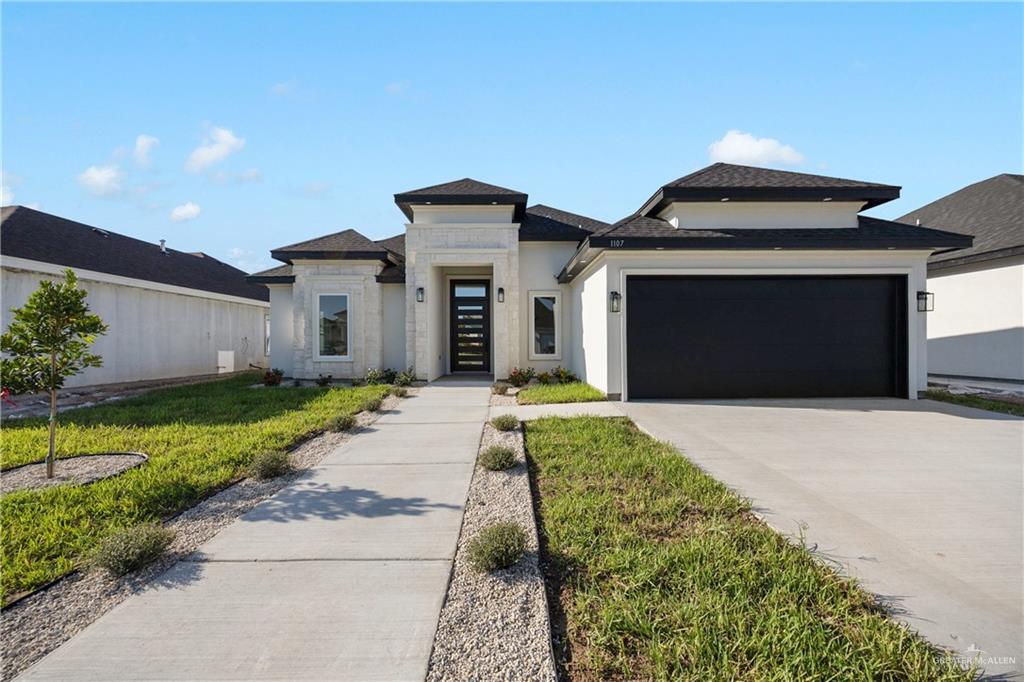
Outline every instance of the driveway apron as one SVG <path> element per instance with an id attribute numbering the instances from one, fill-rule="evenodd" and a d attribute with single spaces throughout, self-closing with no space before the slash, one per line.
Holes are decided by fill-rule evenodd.
<path id="1" fill-rule="evenodd" d="M 190 559 L 178 563 L 139 594 L 129 598 L 28 670 L 22 679 L 131 680 L 206 680 L 295 679 L 318 680 L 423 680 L 457 544 L 467 494 L 489 401 L 488 385 L 440 384 L 427 386 L 325 458 L 321 464 L 223 530 Z"/>

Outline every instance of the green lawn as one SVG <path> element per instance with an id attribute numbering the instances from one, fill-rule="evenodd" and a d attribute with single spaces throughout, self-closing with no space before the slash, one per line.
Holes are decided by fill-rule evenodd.
<path id="1" fill-rule="evenodd" d="M 941 389 L 928 389 L 925 393 L 926 398 L 995 412 L 1024 417 L 1024 404 L 990 399 L 973 395 L 955 395 Z"/>
<path id="2" fill-rule="evenodd" d="M 517 404 L 526 405 L 562 403 L 603 401 L 607 398 L 604 393 L 584 382 L 574 382 L 565 384 L 535 385 L 520 391 L 517 395 Z"/>
<path id="3" fill-rule="evenodd" d="M 331 416 L 356 413 L 365 398 L 385 396 L 388 386 L 352 388 L 293 388 L 249 389 L 259 377 L 252 373 L 228 379 L 161 390 L 106 405 L 84 408 L 61 414 L 57 437 L 58 455 L 111 451 L 143 451 L 151 457 L 147 464 L 111 479 L 86 486 L 62 486 L 45 490 L 11 493 L 0 498 L 2 553 L 2 587 L 4 601 L 17 592 L 34 588 L 73 569 L 81 555 L 94 547 L 103 534 L 140 522 L 158 520 L 187 508 L 240 475 L 257 450 L 286 448 L 320 430 Z M 0 434 L 3 469 L 45 458 L 48 428 L 44 419 L 6 421 Z"/>
<path id="4" fill-rule="evenodd" d="M 527 421 L 526 444 L 538 490 L 544 554 L 556 606 L 556 622 L 567 633 L 568 653 L 559 654 L 570 680 L 967 680 L 973 677 L 892 620 L 855 584 L 834 574 L 802 547 L 789 542 L 751 515 L 749 504 L 678 454 L 671 446 L 654 441 L 625 419 L 580 418 Z"/>

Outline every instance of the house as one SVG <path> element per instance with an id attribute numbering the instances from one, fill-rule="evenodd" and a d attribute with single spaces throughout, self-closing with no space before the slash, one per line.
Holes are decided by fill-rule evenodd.
<path id="1" fill-rule="evenodd" d="M 4 330 L 11 322 L 10 308 L 23 305 L 42 279 L 59 279 L 66 268 L 74 269 L 82 288 L 88 291 L 88 306 L 109 325 L 108 333 L 98 338 L 93 348 L 103 359 L 103 367 L 89 369 L 67 381 L 69 387 L 196 376 L 247 369 L 250 363 L 266 366 L 269 310 L 267 289 L 245 282 L 246 273 L 202 253 L 188 253 L 153 244 L 21 206 L 7 206 L 0 213 L 0 261 Z"/>
<path id="2" fill-rule="evenodd" d="M 934 312 L 929 315 L 928 339 L 929 371 L 933 375 L 961 378 L 990 378 L 1024 382 L 1024 175 L 1001 174 L 967 186 L 899 218 L 899 222 L 932 227 L 973 236 L 974 246 L 963 250 L 937 252 L 928 259 L 928 286 L 935 299 Z"/>
<path id="3" fill-rule="evenodd" d="M 560 364 L 616 399 L 826 396 L 916 396 L 927 384 L 926 315 L 918 311 L 918 292 L 925 291 L 927 258 L 935 251 L 971 246 L 969 236 L 861 216 L 859 212 L 899 197 L 897 186 L 718 163 L 659 187 L 635 213 L 613 224 L 541 205 L 528 206 L 527 194 L 467 178 L 397 194 L 393 198 L 406 219 L 404 233 L 375 242 L 352 229 L 279 248 L 270 253 L 284 265 L 249 277 L 271 289 L 271 362 L 295 377 L 359 377 L 370 367 L 412 367 L 420 379 L 431 380 L 449 373 L 482 372 L 503 378 L 516 366 L 549 370 Z"/>

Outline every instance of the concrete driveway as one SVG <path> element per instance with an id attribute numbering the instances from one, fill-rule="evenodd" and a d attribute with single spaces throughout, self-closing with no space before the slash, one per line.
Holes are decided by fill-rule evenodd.
<path id="1" fill-rule="evenodd" d="M 1022 614 L 1022 518 L 1022 459 L 1024 455 L 1024 419 L 926 400 L 852 399 L 848 400 L 783 400 L 704 402 L 654 401 L 622 404 L 623 410 L 643 429 L 674 444 L 700 466 L 747 497 L 767 521 L 781 531 L 795 535 L 803 525 L 808 544 L 891 603 L 901 619 L 935 643 L 978 658 L 989 674 L 1003 674 L 1024 668 Z"/>

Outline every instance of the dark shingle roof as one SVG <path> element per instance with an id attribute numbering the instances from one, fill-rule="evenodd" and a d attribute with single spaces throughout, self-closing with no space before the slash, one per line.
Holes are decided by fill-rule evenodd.
<path id="1" fill-rule="evenodd" d="M 970 245 L 970 238 L 964 235 L 858 215 L 858 228 L 816 228 L 678 229 L 664 220 L 639 214 L 634 214 L 604 229 L 592 234 L 575 254 L 559 277 L 560 281 L 568 281 L 578 273 L 590 258 L 585 254 L 592 249 L 609 248 L 630 250 L 675 249 L 922 249 L 964 248 Z"/>
<path id="2" fill-rule="evenodd" d="M 20 206 L 7 206 L 0 211 L 0 252 L 4 256 L 21 258 L 176 286 L 263 301 L 269 300 L 266 288 L 246 282 L 245 272 L 204 254 L 189 253 L 167 248 L 164 254 L 158 245 Z"/>
<path id="3" fill-rule="evenodd" d="M 638 212 L 645 215 L 654 215 L 673 201 L 718 201 L 724 199 L 739 201 L 820 201 L 825 199 L 866 201 L 866 209 L 899 197 L 900 190 L 898 186 L 802 173 L 723 163 L 716 163 L 663 185 Z"/>
<path id="4" fill-rule="evenodd" d="M 295 279 L 292 265 L 286 264 L 248 275 L 247 280 L 251 283 L 260 284 L 292 283 Z"/>
<path id="5" fill-rule="evenodd" d="M 970 185 L 928 204 L 899 218 L 898 222 L 914 224 L 918 221 L 923 225 L 974 236 L 974 246 L 960 251 L 934 254 L 930 260 L 932 269 L 1024 253 L 1024 175 L 1002 174 Z"/>
<path id="6" fill-rule="evenodd" d="M 526 209 L 523 217 L 520 222 L 519 235 L 519 241 L 579 241 L 595 231 L 608 227 L 607 223 L 583 216 L 542 205 L 536 205 Z"/>
<path id="7" fill-rule="evenodd" d="M 405 253 L 405 234 L 403 233 L 389 238 L 375 241 L 377 244 L 381 246 L 404 259 Z"/>
<path id="8" fill-rule="evenodd" d="M 506 188 L 481 182 L 470 178 L 463 179 L 399 193 L 394 195 L 395 202 L 407 217 L 412 220 L 412 206 L 429 204 L 446 205 L 514 205 L 516 219 L 521 218 L 527 199 L 527 194 Z"/>
<path id="9" fill-rule="evenodd" d="M 404 263 L 391 263 L 384 267 L 380 273 L 376 277 L 376 281 L 380 283 L 405 283 L 405 267 Z"/>
<path id="10" fill-rule="evenodd" d="M 338 259 L 387 260 L 387 252 L 385 248 L 352 229 L 339 232 L 274 249 L 270 252 L 273 258 L 289 263 L 296 258 L 325 259 L 323 258 Z"/>

